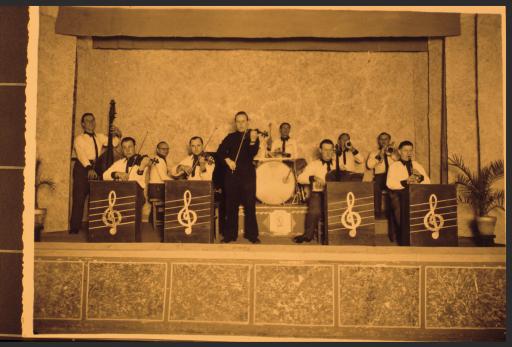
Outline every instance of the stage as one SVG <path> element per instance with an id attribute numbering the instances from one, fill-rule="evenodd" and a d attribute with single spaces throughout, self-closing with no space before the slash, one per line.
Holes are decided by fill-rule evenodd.
<path id="1" fill-rule="evenodd" d="M 169 338 L 186 335 L 216 335 L 219 339 L 240 336 L 279 338 L 307 338 L 396 341 L 504 340 L 506 326 L 505 247 L 467 247 L 449 248 L 340 246 L 250 245 L 239 240 L 239 244 L 205 244 L 40 242 L 35 245 L 35 285 L 34 330 L 36 334 L 150 334 L 144 337 L 151 339 L 151 334 L 165 334 Z"/>

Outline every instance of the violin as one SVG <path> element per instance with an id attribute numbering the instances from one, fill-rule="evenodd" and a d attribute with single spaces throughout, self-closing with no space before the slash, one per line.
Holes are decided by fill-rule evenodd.
<path id="1" fill-rule="evenodd" d="M 188 179 L 189 177 L 195 170 L 199 164 L 200 158 L 203 158 L 206 162 L 207 165 L 213 165 L 215 162 L 213 155 L 207 152 L 204 151 L 197 155 L 197 160 L 194 160 L 193 163 L 190 173 L 190 174 L 184 171 L 180 172 L 179 174 L 174 176 L 177 179 Z"/>
<path id="2" fill-rule="evenodd" d="M 268 131 L 264 131 L 257 129 L 259 128 L 256 128 L 252 129 L 248 129 L 248 132 L 255 131 L 258 133 L 256 134 L 263 136 L 264 138 L 269 137 L 269 133 Z"/>

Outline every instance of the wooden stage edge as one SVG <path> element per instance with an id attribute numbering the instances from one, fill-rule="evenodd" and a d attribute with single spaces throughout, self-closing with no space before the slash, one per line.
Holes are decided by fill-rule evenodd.
<path id="1" fill-rule="evenodd" d="M 151 243 L 91 243 L 43 242 L 35 244 L 35 257 L 65 257 L 69 256 L 90 257 L 118 257 L 145 258 L 202 259 L 272 260 L 287 261 L 352 261 L 363 262 L 388 261 L 432 263 L 444 264 L 457 262 L 466 263 L 506 263 L 506 247 L 422 247 L 366 246 L 334 246 L 310 245 L 306 248 L 295 245 L 262 245 L 240 244 L 205 244 Z"/>

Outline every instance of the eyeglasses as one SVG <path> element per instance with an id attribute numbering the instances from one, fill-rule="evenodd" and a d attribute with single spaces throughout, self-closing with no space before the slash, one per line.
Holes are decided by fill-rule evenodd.
<path id="1" fill-rule="evenodd" d="M 157 148 L 160 150 L 165 150 L 163 151 L 168 150 L 169 150 L 169 148 Z"/>

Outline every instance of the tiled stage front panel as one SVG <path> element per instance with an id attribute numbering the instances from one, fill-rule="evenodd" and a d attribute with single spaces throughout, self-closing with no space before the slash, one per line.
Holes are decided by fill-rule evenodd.
<path id="1" fill-rule="evenodd" d="M 224 335 L 398 341 L 504 340 L 506 316 L 504 251 L 478 248 L 472 251 L 457 249 L 444 249 L 442 254 L 429 248 L 427 256 L 420 255 L 423 249 L 385 248 L 350 246 L 310 246 L 299 252 L 297 246 L 205 245 L 158 245 L 156 251 L 149 250 L 150 245 L 138 245 L 146 250 L 116 250 L 112 247 L 98 251 L 102 245 L 96 244 L 94 250 L 36 250 L 34 328 L 36 333 L 97 333 L 195 335 Z M 477 252 L 492 252 L 487 257 Z"/>

